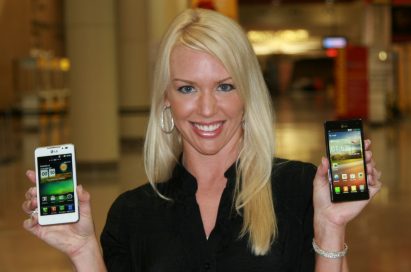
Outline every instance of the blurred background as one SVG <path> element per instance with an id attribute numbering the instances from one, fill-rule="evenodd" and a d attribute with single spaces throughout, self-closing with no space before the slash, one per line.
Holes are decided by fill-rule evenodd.
<path id="1" fill-rule="evenodd" d="M 374 158 L 383 174 L 384 187 L 367 209 L 349 225 L 347 239 L 351 271 L 411 271 L 411 180 L 410 153 L 411 147 L 411 0 L 97 0 L 0 0 L 0 271 L 73 271 L 66 257 L 23 230 L 22 223 L 26 216 L 21 209 L 24 193 L 30 185 L 24 175 L 26 169 L 34 169 L 34 147 L 72 142 L 76 145 L 79 182 L 91 192 L 96 231 L 100 234 L 110 205 L 120 193 L 146 182 L 142 157 L 142 149 L 150 104 L 150 79 L 159 41 L 170 21 L 185 8 L 198 6 L 217 10 L 239 22 L 246 32 L 258 57 L 275 106 L 276 122 L 273 126 L 276 132 L 277 156 L 318 164 L 325 151 L 323 125 L 324 120 L 360 117 L 365 120 L 365 135 L 372 140 Z"/>

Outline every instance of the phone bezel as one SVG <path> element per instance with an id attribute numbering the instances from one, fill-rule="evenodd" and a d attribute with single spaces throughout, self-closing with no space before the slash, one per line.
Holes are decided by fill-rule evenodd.
<path id="1" fill-rule="evenodd" d="M 75 149 L 73 144 L 62 144 L 64 145 L 48 146 L 40 147 L 36 148 L 34 153 L 35 161 L 36 182 L 37 198 L 37 206 L 40 210 L 40 196 L 39 176 L 38 161 L 38 157 L 52 156 L 56 155 L 71 154 L 72 156 L 72 165 L 74 193 L 74 206 L 75 212 L 69 213 L 59 214 L 45 215 L 41 215 L 40 211 L 38 213 L 38 221 L 40 225 L 48 225 L 69 223 L 73 223 L 79 221 L 79 215 L 78 198 L 76 190 L 77 186 L 77 176 L 75 154 Z"/>
<path id="2" fill-rule="evenodd" d="M 326 147 L 327 156 L 330 163 L 328 171 L 329 186 L 331 199 L 332 202 L 338 202 L 349 201 L 364 200 L 369 199 L 369 193 L 366 163 L 365 158 L 364 134 L 363 130 L 362 119 L 353 119 L 351 120 L 347 120 L 327 121 L 324 123 L 324 127 Z M 363 161 L 364 172 L 365 184 L 365 188 L 364 192 L 351 193 L 345 194 L 343 193 L 337 195 L 334 191 L 334 183 L 332 178 L 333 176 L 331 163 L 328 130 L 341 130 L 343 129 L 360 129 L 362 145 Z"/>

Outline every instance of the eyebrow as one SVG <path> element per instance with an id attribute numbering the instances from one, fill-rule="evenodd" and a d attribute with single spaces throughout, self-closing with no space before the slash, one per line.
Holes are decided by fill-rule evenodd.
<path id="1" fill-rule="evenodd" d="M 188 80 L 177 78 L 172 79 L 173 82 L 178 81 L 180 81 L 191 84 L 195 84 L 195 82 Z M 230 75 L 229 77 L 222 79 L 218 81 L 217 82 L 217 83 L 221 83 L 226 81 L 228 80 L 232 80 L 232 78 Z"/>

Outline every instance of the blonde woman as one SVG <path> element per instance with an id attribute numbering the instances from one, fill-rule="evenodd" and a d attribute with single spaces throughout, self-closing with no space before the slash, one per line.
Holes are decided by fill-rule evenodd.
<path id="1" fill-rule="evenodd" d="M 174 20 L 161 43 L 153 84 L 152 104 L 144 151 L 146 172 L 149 179 L 149 184 L 124 193 L 115 201 L 109 213 L 101 239 L 104 258 L 100 253 L 92 225 L 88 193 L 78 187 L 81 209 L 81 220 L 75 225 L 40 227 L 35 216 L 24 222 L 25 228 L 68 255 L 79 271 L 218 271 L 347 271 L 345 235 L 345 225 L 363 209 L 367 201 L 347 203 L 335 205 L 330 202 L 327 177 L 328 161 L 324 158 L 318 168 L 306 163 L 273 159 L 274 145 L 272 111 L 268 94 L 257 60 L 247 39 L 239 25 L 216 12 L 198 9 L 185 11 Z M 381 185 L 369 150 L 370 142 L 366 141 L 366 155 L 370 192 L 373 197 Z M 28 200 L 23 203 L 23 210 L 30 212 L 36 208 L 34 190 L 30 189 L 26 195 Z M 55 233 L 64 233 L 64 241 Z M 29 171 L 28 176 L 33 181 L 33 172 Z"/>

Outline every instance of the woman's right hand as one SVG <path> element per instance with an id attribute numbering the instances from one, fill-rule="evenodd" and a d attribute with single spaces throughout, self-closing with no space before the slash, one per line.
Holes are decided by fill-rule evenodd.
<path id="1" fill-rule="evenodd" d="M 99 246 L 97 240 L 94 229 L 94 225 L 91 213 L 90 198 L 90 194 L 80 185 L 76 188 L 78 197 L 80 217 L 78 222 L 69 224 L 65 224 L 42 226 L 38 224 L 38 218 L 36 213 L 32 213 L 37 209 L 37 198 L 36 187 L 32 187 L 28 189 L 25 195 L 26 199 L 22 205 L 23 210 L 31 216 L 27 219 L 23 223 L 24 228 L 48 244 L 66 254 L 73 261 L 77 268 L 79 268 L 75 263 L 95 263 L 102 264 L 102 259 Z M 31 182 L 35 185 L 35 171 L 29 170 L 25 174 Z"/>

